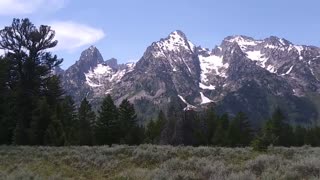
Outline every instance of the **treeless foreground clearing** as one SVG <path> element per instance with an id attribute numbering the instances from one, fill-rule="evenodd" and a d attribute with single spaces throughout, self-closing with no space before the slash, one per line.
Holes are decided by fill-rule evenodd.
<path id="1" fill-rule="evenodd" d="M 254 151 L 250 148 L 221 148 L 217 147 L 159 146 L 151 145 L 129 146 L 120 145 L 111 147 L 105 146 L 89 147 L 85 146 L 61 147 L 34 147 L 12 146 L 0 146 L 0 179 L 112 179 L 215 179 L 219 180 L 228 179 L 246 180 L 255 179 L 316 179 L 320 178 L 320 148 L 314 148 L 306 146 L 299 148 L 292 148 L 272 147 L 266 152 L 262 153 Z"/>

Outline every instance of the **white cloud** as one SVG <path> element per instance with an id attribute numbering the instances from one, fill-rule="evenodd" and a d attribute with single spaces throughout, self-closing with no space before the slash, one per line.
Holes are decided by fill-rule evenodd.
<path id="1" fill-rule="evenodd" d="M 59 9 L 63 7 L 64 7 L 68 0 L 0 0 L 0 15 L 18 15 L 31 14 L 35 12 L 36 11 L 41 11 L 45 12 Z"/>
<path id="2" fill-rule="evenodd" d="M 55 21 L 57 22 L 49 23 L 49 24 L 56 33 L 56 39 L 58 40 L 58 44 L 55 50 L 62 50 L 73 51 L 80 47 L 84 46 L 91 45 L 104 38 L 105 37 L 105 33 L 100 29 L 88 26 L 88 25 L 76 23 L 71 21 Z"/>

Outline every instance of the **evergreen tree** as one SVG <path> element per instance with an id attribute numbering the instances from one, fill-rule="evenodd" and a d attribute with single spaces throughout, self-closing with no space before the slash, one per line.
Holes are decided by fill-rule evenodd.
<path id="1" fill-rule="evenodd" d="M 12 107 L 12 103 L 13 99 L 11 98 L 11 94 L 9 90 L 10 89 L 9 78 L 10 80 L 9 73 L 9 64 L 8 60 L 2 57 L 0 57 L 0 144 L 10 144 L 12 140 L 13 132 L 16 123 L 14 117 L 9 113 L 13 111 Z"/>
<path id="2" fill-rule="evenodd" d="M 307 128 L 304 139 L 304 143 L 307 145 L 316 146 L 320 146 L 320 128 L 318 127 L 313 127 L 308 129 Z"/>
<path id="3" fill-rule="evenodd" d="M 41 98 L 43 99 L 39 99 L 37 105 L 32 114 L 32 120 L 30 126 L 29 132 L 29 136 L 30 144 L 33 145 L 44 145 L 44 137 L 46 133 L 46 131 L 48 127 L 51 122 L 52 117 L 52 113 L 48 104 L 45 98 Z"/>
<path id="4" fill-rule="evenodd" d="M 216 128 L 218 119 L 218 117 L 215 112 L 214 112 L 212 108 L 208 109 L 205 113 L 205 118 L 204 116 L 205 121 L 204 122 L 206 129 L 205 131 L 206 135 L 206 144 L 208 145 L 212 143 L 213 142 L 211 142 L 215 133 Z"/>
<path id="5" fill-rule="evenodd" d="M 135 127 L 134 125 L 129 133 L 130 135 L 127 136 L 126 139 L 125 138 L 127 144 L 132 145 L 138 145 L 142 143 L 144 141 L 145 137 L 145 132 L 144 134 L 145 130 L 144 127 L 139 125 L 135 125 Z"/>
<path id="6" fill-rule="evenodd" d="M 46 98 L 49 105 L 53 108 L 58 104 L 62 102 L 63 98 L 64 91 L 62 89 L 60 85 L 61 85 L 60 79 L 58 76 L 54 75 L 52 76 L 46 80 L 47 88 L 48 89 L 44 90 L 44 94 Z"/>
<path id="7" fill-rule="evenodd" d="M 147 125 L 146 134 L 147 142 L 149 142 L 155 144 L 159 144 L 160 142 L 161 133 L 163 130 L 165 126 L 167 121 L 165 116 L 163 112 L 164 111 L 160 111 L 159 113 L 156 121 L 151 120 Z"/>
<path id="8" fill-rule="evenodd" d="M 88 99 L 84 98 L 81 103 L 78 113 L 79 127 L 78 135 L 79 139 L 79 145 L 92 145 L 93 143 L 93 133 L 92 129 L 95 122 L 95 114 L 92 110 L 91 106 L 87 100 Z"/>
<path id="9" fill-rule="evenodd" d="M 28 19 L 14 19 L 11 25 L 0 30 L 0 49 L 2 49 L 6 52 L 4 56 L 9 62 L 10 73 L 9 75 L 10 79 L 7 83 L 12 95 L 13 101 L 12 110 L 16 113 L 10 113 L 10 119 L 15 119 L 16 127 L 15 127 L 13 139 L 15 144 L 30 144 L 31 142 L 28 135 L 31 130 L 30 129 L 32 123 L 33 110 L 37 108 L 38 101 L 41 97 L 45 97 L 48 85 L 47 82 L 51 77 L 51 69 L 60 65 L 62 60 L 57 59 L 57 56 L 53 56 L 46 50 L 56 46 L 58 42 L 53 40 L 55 35 L 54 31 L 48 26 L 41 26 L 38 28 L 33 25 Z"/>
<path id="10" fill-rule="evenodd" d="M 172 102 L 172 104 L 170 104 L 168 109 L 167 116 L 167 121 L 165 124 L 160 136 L 160 144 L 173 144 L 173 138 L 175 133 L 177 122 L 180 117 L 180 114 L 178 109 L 176 109 L 180 107 L 179 106 L 175 106 Z"/>
<path id="11" fill-rule="evenodd" d="M 252 131 L 247 117 L 244 113 L 240 112 L 233 118 L 233 119 L 230 124 L 228 130 L 227 135 L 228 145 L 233 147 L 238 146 L 245 146 L 249 145 L 252 139 Z"/>
<path id="12" fill-rule="evenodd" d="M 155 124 L 156 129 L 155 133 L 156 135 L 154 139 L 155 141 L 155 143 L 159 143 L 160 141 L 161 132 L 162 132 L 164 128 L 166 123 L 167 123 L 167 119 L 163 111 L 161 109 L 160 111 L 157 118 L 158 118 Z"/>
<path id="13" fill-rule="evenodd" d="M 61 115 L 59 115 L 61 119 L 61 124 L 62 122 L 63 129 L 65 136 L 65 145 L 74 145 L 78 144 L 77 137 L 77 131 L 79 128 L 79 124 L 77 118 L 77 114 L 75 109 L 75 105 L 73 100 L 71 96 L 66 96 L 62 101 L 60 104 L 61 108 Z"/>
<path id="14" fill-rule="evenodd" d="M 145 142 L 155 144 L 155 139 L 157 135 L 156 132 L 156 128 L 154 120 L 151 119 L 148 123 L 146 127 L 146 131 L 145 136 L 146 134 L 146 138 Z"/>
<path id="15" fill-rule="evenodd" d="M 301 126 L 297 126 L 295 127 L 294 136 L 295 141 L 294 144 L 296 146 L 302 146 L 306 143 L 304 141 L 306 140 L 304 139 L 306 135 L 306 133 L 307 133 L 305 128 Z"/>
<path id="16" fill-rule="evenodd" d="M 135 112 L 134 106 L 126 99 L 124 99 L 121 103 L 119 107 L 119 118 L 121 137 L 120 143 L 128 144 L 130 145 L 137 144 L 137 142 L 133 142 L 134 140 L 132 137 L 136 136 L 135 131 L 135 130 L 137 126 L 137 116 Z"/>
<path id="17" fill-rule="evenodd" d="M 207 145 L 208 145 L 207 136 L 209 134 L 205 133 L 207 132 L 207 128 L 205 122 L 206 121 L 198 116 L 197 116 L 195 120 L 194 121 L 193 131 L 194 141 L 192 145 L 194 146 Z"/>
<path id="18" fill-rule="evenodd" d="M 272 137 L 265 133 L 265 132 L 261 130 L 251 143 L 251 147 L 252 146 L 254 150 L 259 151 L 266 151 L 267 149 L 270 144 L 270 142 L 273 142 L 274 141 L 274 137 Z"/>
<path id="19" fill-rule="evenodd" d="M 99 113 L 98 111 L 98 116 L 96 129 L 95 131 L 97 143 L 101 145 L 106 144 L 110 145 L 114 143 L 119 143 L 119 133 L 118 135 L 119 130 L 118 111 L 110 95 L 106 96 L 103 101 Z"/>
<path id="20" fill-rule="evenodd" d="M 226 140 L 227 135 L 227 131 L 229 124 L 229 118 L 228 114 L 224 114 L 218 119 L 214 135 L 211 140 L 212 144 L 220 146 L 224 146 L 227 145 L 227 138 Z"/>
<path id="21" fill-rule="evenodd" d="M 56 113 L 54 114 L 46 131 L 45 138 L 45 142 L 47 145 L 56 146 L 62 146 L 64 145 L 66 140 L 65 133 L 61 120 L 64 119 L 61 117 L 63 112 L 61 105 L 57 105 L 59 106 L 56 106 Z"/>
<path id="22" fill-rule="evenodd" d="M 253 145 L 255 149 L 260 150 L 264 150 L 268 148 L 266 147 L 270 145 L 283 146 L 288 146 L 293 145 L 293 131 L 291 126 L 285 122 L 285 117 L 280 109 L 281 108 L 277 108 L 272 115 L 271 119 L 268 120 L 263 127 L 261 133 L 256 138 L 253 142 Z"/>

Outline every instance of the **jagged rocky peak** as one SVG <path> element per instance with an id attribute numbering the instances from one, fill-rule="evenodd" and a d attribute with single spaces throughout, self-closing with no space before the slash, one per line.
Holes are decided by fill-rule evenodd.
<path id="1" fill-rule="evenodd" d="M 102 56 L 98 49 L 94 46 L 90 46 L 90 47 L 82 52 L 80 58 L 76 63 L 75 65 L 79 68 L 81 72 L 85 72 L 85 73 L 89 71 L 90 69 L 95 67 L 99 64 L 103 63 L 104 61 Z"/>
<path id="2" fill-rule="evenodd" d="M 175 32 L 170 33 L 168 37 L 161 40 L 153 44 L 159 48 L 160 49 L 156 49 L 166 52 L 173 52 L 180 51 L 181 49 L 194 51 L 193 50 L 195 47 L 187 38 L 185 34 L 181 31 L 179 30 L 173 31 Z"/>
<path id="3" fill-rule="evenodd" d="M 251 115 L 250 120 L 263 119 L 271 113 L 269 107 L 273 107 L 278 104 L 277 99 L 281 103 L 287 104 L 289 111 L 295 112 L 300 109 L 306 112 L 304 107 L 310 106 L 307 102 L 296 99 L 310 92 L 320 92 L 320 50 L 316 47 L 295 45 L 284 39 L 273 36 L 261 39 L 256 39 L 246 36 L 239 35 L 226 37 L 219 46 L 215 46 L 212 50 L 193 45 L 182 31 L 176 30 L 165 37 L 151 44 L 137 63 L 118 64 L 115 58 L 104 61 L 97 48 L 92 46 L 85 50 L 77 63 L 64 72 L 64 86 L 69 95 L 73 95 L 79 104 L 82 98 L 86 96 L 96 107 L 106 94 L 111 94 L 116 102 L 120 103 L 124 97 L 134 103 L 138 114 L 142 115 L 153 116 L 156 109 L 166 108 L 171 102 L 176 101 L 182 104 L 187 109 L 201 106 L 214 102 L 218 112 L 226 111 L 232 113 L 242 111 Z"/>
<path id="4" fill-rule="evenodd" d="M 251 37 L 246 36 L 242 35 L 235 35 L 233 36 L 229 36 L 224 39 L 223 43 L 230 42 L 227 44 L 232 43 L 237 43 L 240 47 L 243 46 L 254 46 L 262 42 L 260 40 L 256 40 Z"/>
<path id="5" fill-rule="evenodd" d="M 110 59 L 105 61 L 104 64 L 114 69 L 118 69 L 118 63 L 117 59 L 113 58 Z"/>
<path id="6" fill-rule="evenodd" d="M 241 50 L 246 51 L 251 51 L 253 48 L 258 46 L 271 49 L 277 48 L 278 49 L 283 49 L 291 47 L 292 49 L 293 45 L 290 41 L 289 41 L 283 38 L 280 38 L 275 36 L 271 36 L 262 40 L 258 40 L 251 37 L 246 36 L 242 35 L 237 35 L 233 36 L 229 36 L 225 38 L 222 44 L 222 46 L 230 46 L 230 43 L 237 43 L 241 49 Z"/>
<path id="7" fill-rule="evenodd" d="M 285 46 L 289 46 L 293 44 L 289 41 L 283 38 L 280 38 L 275 36 L 271 36 L 263 40 L 264 42 L 264 44 L 272 45 L 280 47 Z"/>
<path id="8" fill-rule="evenodd" d="M 98 63 L 102 63 L 103 62 L 103 58 L 101 54 L 98 49 L 94 46 L 90 46 L 90 47 L 82 52 L 80 57 L 79 61 L 92 61 L 98 64 Z"/>
<path id="9" fill-rule="evenodd" d="M 231 42 L 238 42 L 236 43 L 243 42 L 252 42 L 256 41 L 254 38 L 243 35 L 235 35 L 231 36 L 228 36 L 223 40 Z"/>
<path id="10" fill-rule="evenodd" d="M 174 39 L 174 40 L 177 39 L 181 41 L 183 40 L 186 41 L 188 40 L 185 34 L 180 30 L 175 30 L 177 31 L 172 31 L 174 32 L 170 33 L 168 37 Z"/>

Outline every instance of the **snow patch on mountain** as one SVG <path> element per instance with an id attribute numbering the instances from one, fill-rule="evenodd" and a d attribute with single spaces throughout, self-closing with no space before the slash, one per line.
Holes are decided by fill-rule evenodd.
<path id="1" fill-rule="evenodd" d="M 291 66 L 289 70 L 285 73 L 287 75 L 288 73 L 289 75 L 292 70 L 294 66 Z"/>
<path id="2" fill-rule="evenodd" d="M 279 40 L 282 45 L 285 46 L 287 44 L 285 43 L 283 38 L 280 38 Z"/>
<path id="3" fill-rule="evenodd" d="M 96 75 L 101 75 L 112 72 L 112 69 L 108 66 L 100 64 L 96 65 L 98 66 L 93 70 L 93 73 L 92 71 L 90 72 Z"/>
<path id="4" fill-rule="evenodd" d="M 241 36 L 235 36 L 235 37 L 229 40 L 229 42 L 235 42 L 240 46 L 249 46 L 247 45 L 253 46 L 257 45 L 257 42 L 252 40 L 246 39 Z"/>
<path id="5" fill-rule="evenodd" d="M 264 46 L 266 47 L 264 48 L 274 49 L 279 48 L 277 46 L 269 44 L 268 44 Z"/>
<path id="6" fill-rule="evenodd" d="M 277 71 L 275 67 L 271 65 L 268 65 L 266 69 L 270 72 L 272 73 L 276 73 Z"/>
<path id="7" fill-rule="evenodd" d="M 180 95 L 177 96 L 188 106 L 183 109 L 184 110 L 188 110 L 196 108 L 196 107 L 190 104 Z"/>
<path id="8" fill-rule="evenodd" d="M 295 48 L 298 52 L 299 56 L 299 60 L 303 60 L 302 51 L 304 50 L 303 46 L 298 46 L 296 45 L 294 46 Z"/>
<path id="9" fill-rule="evenodd" d="M 191 51 L 193 52 L 196 46 L 190 41 L 188 41 L 189 46 Z"/>
<path id="10" fill-rule="evenodd" d="M 227 63 L 223 63 L 223 57 L 221 56 L 211 55 L 207 56 L 199 55 L 200 64 L 201 72 L 201 82 L 207 83 L 208 79 L 207 75 L 212 73 L 213 72 L 217 75 L 222 77 L 226 77 L 226 70 L 229 66 L 229 64 Z"/>
<path id="11" fill-rule="evenodd" d="M 187 41 L 184 36 L 180 34 L 182 33 L 178 31 L 175 31 L 171 33 L 168 38 L 165 39 L 157 42 L 156 44 L 161 50 L 169 52 L 171 51 L 175 52 L 180 50 L 181 46 L 182 47 L 185 49 L 193 50 L 191 49 L 194 48 L 194 45 L 190 42 Z M 189 45 L 190 47 L 190 48 L 188 47 Z"/>
<path id="12" fill-rule="evenodd" d="M 260 41 L 259 41 L 248 38 L 241 36 L 235 36 L 227 41 L 231 42 L 234 43 L 234 42 L 238 44 L 241 49 L 242 50 L 244 51 L 245 50 L 249 47 L 247 46 L 255 46 L 259 44 L 260 43 L 262 42 Z"/>
<path id="13" fill-rule="evenodd" d="M 112 82 L 120 82 L 120 81 L 124 75 L 128 73 L 129 72 L 133 71 L 136 64 L 134 63 L 128 63 L 124 65 L 127 66 L 123 69 L 120 69 L 115 72 L 112 76 L 110 80 Z"/>
<path id="14" fill-rule="evenodd" d="M 200 91 L 201 100 L 201 104 L 205 104 L 213 102 L 212 100 L 211 100 L 207 97 L 201 92 Z"/>
<path id="15" fill-rule="evenodd" d="M 86 74 L 85 72 L 86 82 L 90 87 L 99 87 L 103 86 L 103 83 L 102 78 L 106 76 L 111 76 L 113 72 L 112 68 L 109 67 L 109 66 L 101 64 L 98 64 L 93 70 L 89 70 L 88 74 L 87 72 Z"/>
<path id="16" fill-rule="evenodd" d="M 105 83 L 106 82 L 119 82 L 125 74 L 133 70 L 135 66 L 135 63 L 127 63 L 124 68 L 118 69 L 113 69 L 109 66 L 104 64 L 98 64 L 93 70 L 89 70 L 89 72 L 87 73 L 85 73 L 86 80 L 86 84 L 90 85 L 89 86 L 94 88 L 103 86 Z"/>
<path id="17" fill-rule="evenodd" d="M 254 51 L 249 51 L 245 52 L 248 58 L 252 60 L 258 61 L 258 64 L 263 68 L 267 67 L 266 66 L 266 63 L 268 59 L 269 58 L 266 58 L 264 54 L 261 53 L 261 51 L 256 50 Z"/>
<path id="18" fill-rule="evenodd" d="M 216 87 L 210 84 L 209 86 L 204 84 L 200 82 L 199 85 L 200 88 L 202 89 L 215 90 Z"/>

